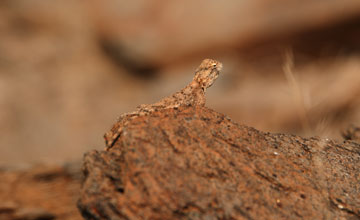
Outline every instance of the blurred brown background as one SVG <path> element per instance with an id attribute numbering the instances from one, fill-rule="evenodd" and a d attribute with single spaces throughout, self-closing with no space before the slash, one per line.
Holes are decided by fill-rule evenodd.
<path id="1" fill-rule="evenodd" d="M 195 69 L 204 58 L 214 58 L 224 63 L 223 74 L 207 93 L 207 106 L 228 115 L 235 121 L 265 131 L 291 133 L 306 136 L 341 139 L 340 132 L 351 123 L 360 124 L 360 0 L 303 1 L 291 0 L 271 1 L 267 0 L 195 1 L 116 1 L 112 0 L 96 1 L 57 0 L 51 1 L 29 0 L 1 0 L 0 8 L 0 166 L 20 166 L 36 163 L 58 163 L 81 158 L 84 151 L 104 148 L 103 136 L 121 113 L 134 110 L 137 105 L 152 103 L 182 88 L 191 80 Z"/>

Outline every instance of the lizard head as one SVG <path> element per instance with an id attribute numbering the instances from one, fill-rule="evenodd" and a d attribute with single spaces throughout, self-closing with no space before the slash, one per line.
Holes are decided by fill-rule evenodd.
<path id="1" fill-rule="evenodd" d="M 222 64 L 219 62 L 215 60 L 211 59 L 205 59 L 205 61 L 204 59 L 198 68 L 197 68 L 194 79 L 201 86 L 204 91 L 213 84 L 216 79 L 217 79 L 222 68 Z"/>

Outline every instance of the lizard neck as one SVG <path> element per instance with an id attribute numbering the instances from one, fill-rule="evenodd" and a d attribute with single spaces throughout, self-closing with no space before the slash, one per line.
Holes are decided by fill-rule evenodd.
<path id="1" fill-rule="evenodd" d="M 205 91 L 202 87 L 198 81 L 193 80 L 184 90 L 185 95 L 190 98 L 189 101 L 191 104 L 192 105 L 204 106 L 205 104 Z"/>

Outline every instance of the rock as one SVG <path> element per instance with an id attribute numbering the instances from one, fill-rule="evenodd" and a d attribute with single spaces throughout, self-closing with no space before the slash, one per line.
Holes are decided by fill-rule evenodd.
<path id="1" fill-rule="evenodd" d="M 239 1 L 235 0 L 227 1 L 225 5 L 222 1 L 195 1 L 187 0 L 179 2 L 173 1 L 158 1 L 154 2 L 144 1 L 119 1 L 107 0 L 99 2 L 92 0 L 88 4 L 99 36 L 106 49 L 112 48 L 110 54 L 120 63 L 136 67 L 147 63 L 160 65 L 196 56 L 202 57 L 211 53 L 224 53 L 224 48 L 232 48 L 226 51 L 254 46 L 278 39 L 336 25 L 351 20 L 358 20 L 360 12 L 360 2 L 356 0 L 330 1 L 290 1 L 286 0 L 274 1 L 250 0 Z M 334 36 L 326 34 L 319 43 Z M 344 28 L 332 34 L 340 33 L 344 34 Z M 357 32 L 353 32 L 352 36 L 357 36 Z M 310 44 L 306 40 L 306 45 Z"/>
<path id="2" fill-rule="evenodd" d="M 15 213 L 14 219 L 25 220 L 50 220 L 55 219 L 55 215 L 41 208 L 23 208 L 19 210 Z"/>
<path id="3" fill-rule="evenodd" d="M 293 135 L 265 133 L 250 127 L 239 125 L 224 115 L 204 107 L 181 107 L 177 109 L 166 109 L 133 119 L 124 126 L 122 134 L 112 147 L 101 151 L 92 151 L 85 154 L 83 168 L 85 176 L 78 205 L 84 219 L 355 219 L 360 218 L 360 191 L 359 184 L 360 162 L 360 146 L 354 142 L 345 142 L 341 144 L 334 141 L 315 137 L 307 139 Z"/>
<path id="4" fill-rule="evenodd" d="M 360 142 L 360 127 L 357 126 L 353 124 L 352 124 L 348 126 L 342 133 L 343 138 L 346 140 L 350 140 Z"/>
<path id="5" fill-rule="evenodd" d="M 76 207 L 76 203 L 80 186 L 81 173 L 79 172 L 80 166 L 76 163 L 68 163 L 63 166 L 56 165 L 52 166 L 48 165 L 42 165 L 20 170 L 16 170 L 8 168 L 0 171 L 0 220 L 45 220 L 58 219 L 75 220 L 82 219 Z"/>

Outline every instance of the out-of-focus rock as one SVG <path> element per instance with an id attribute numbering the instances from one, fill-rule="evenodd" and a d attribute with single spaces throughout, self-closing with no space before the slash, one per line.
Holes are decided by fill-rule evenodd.
<path id="1" fill-rule="evenodd" d="M 13 219 L 34 220 L 51 220 L 55 219 L 56 216 L 53 214 L 41 208 L 22 208 L 18 210 L 17 209 L 14 215 Z"/>
<path id="2" fill-rule="evenodd" d="M 360 149 L 358 144 L 347 142 L 342 144 L 329 140 L 314 137 L 307 139 L 292 135 L 265 133 L 249 127 L 237 124 L 224 115 L 207 108 L 197 107 L 182 107 L 178 109 L 168 109 L 135 118 L 123 127 L 123 133 L 112 148 L 101 151 L 91 151 L 85 155 L 83 168 L 85 177 L 78 206 L 85 219 L 355 219 L 360 218 L 360 194 L 358 174 L 360 173 Z"/>
<path id="3" fill-rule="evenodd" d="M 136 99 L 128 93 L 138 88 L 138 82 L 124 77 L 125 73 L 108 62 L 99 49 L 84 8 L 84 2 L 80 1 L 57 0 L 53 1 L 21 0 L 11 1 L 5 0 L 0 2 L 0 129 L 1 133 L 0 144 L 0 166 L 16 166 L 20 164 L 37 163 L 62 163 L 68 160 L 77 160 L 82 153 L 102 143 L 101 133 L 118 113 L 127 110 L 128 99 Z M 103 106 L 113 106 L 107 109 Z M 137 95 L 134 91 L 129 93 Z"/>
<path id="4" fill-rule="evenodd" d="M 47 1 L 29 0 L 1 0 L 0 5 L 0 110 L 0 166 L 21 166 L 36 162 L 45 163 L 61 163 L 68 160 L 75 160 L 86 151 L 102 144 L 102 133 L 118 114 L 131 111 L 140 103 L 150 103 L 178 90 L 187 84 L 198 62 L 207 57 L 217 58 L 224 63 L 224 75 L 210 92 L 207 105 L 237 120 L 262 130 L 340 139 L 339 130 L 351 123 L 360 123 L 359 84 L 360 25 L 358 0 L 314 1 L 280 1 L 186 1 L 178 2 L 142 1 L 86 1 L 60 0 Z M 296 94 L 285 79 L 282 69 L 284 47 L 293 49 L 295 66 L 294 73 L 300 91 Z M 298 116 L 306 114 L 310 130 L 303 129 L 303 118 Z"/>
<path id="5" fill-rule="evenodd" d="M 355 141 L 360 142 L 360 127 L 357 126 L 353 124 L 349 125 L 344 131 L 343 129 L 342 135 L 345 140 L 351 140 Z"/>
<path id="6" fill-rule="evenodd" d="M 78 195 L 82 174 L 80 172 L 80 167 L 78 163 L 69 163 L 63 166 L 55 166 L 43 165 L 21 170 L 4 169 L 0 171 L 0 220 L 49 220 L 56 219 L 77 220 L 82 219 L 76 207 L 76 202 Z"/>
<path id="7" fill-rule="evenodd" d="M 97 29 L 103 40 L 110 42 L 116 48 L 123 59 L 136 63 L 161 63 L 178 60 L 184 57 L 195 56 L 207 51 L 218 52 L 230 49 L 248 47 L 252 45 L 272 39 L 286 36 L 336 24 L 345 20 L 360 16 L 360 2 L 356 0 L 330 1 L 313 1 L 309 0 L 303 1 L 288 0 L 274 1 L 254 0 L 242 1 L 232 0 L 225 3 L 218 1 L 195 1 L 187 0 L 179 2 L 173 1 L 121 1 L 108 0 L 104 1 L 92 1 L 90 7 L 92 11 L 92 16 L 95 20 Z"/>

